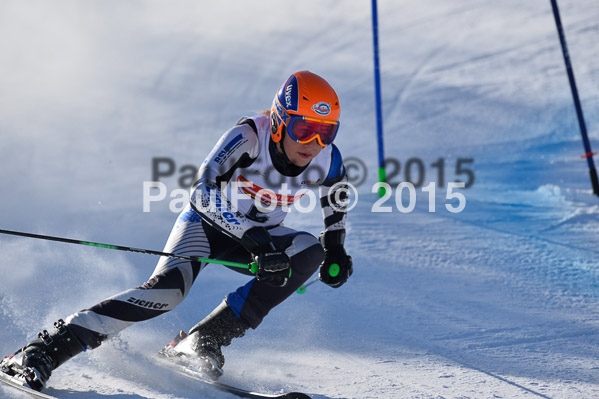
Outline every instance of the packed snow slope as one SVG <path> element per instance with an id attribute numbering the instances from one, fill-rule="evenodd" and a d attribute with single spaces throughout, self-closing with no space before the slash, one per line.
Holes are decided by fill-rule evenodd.
<path id="1" fill-rule="evenodd" d="M 318 282 L 275 309 L 261 326 L 227 348 L 224 381 L 260 391 L 300 390 L 321 398 L 599 398 L 599 267 L 598 263 L 599 199 L 591 193 L 586 163 L 549 0 L 379 1 L 380 46 L 385 145 L 393 196 L 379 204 L 372 190 L 376 177 L 377 154 L 373 80 L 370 2 L 325 0 L 293 2 L 123 1 L 3 1 L 0 9 L 0 157 L 2 163 L 1 228 L 161 250 L 177 214 L 177 191 L 190 182 L 189 171 L 199 166 L 220 135 L 244 115 L 269 107 L 279 85 L 295 70 L 309 69 L 325 77 L 338 91 L 343 112 L 337 144 L 347 160 L 359 197 L 348 218 L 347 247 L 356 269 L 348 284 L 336 291 Z M 157 261 L 155 257 L 7 236 L 0 236 L 0 353 L 9 354 L 60 318 L 145 281 Z M 184 304 L 164 316 L 132 327 L 98 349 L 82 355 L 56 370 L 46 392 L 61 398 L 167 399 L 231 397 L 207 390 L 152 364 L 148 359 L 180 329 L 190 328 L 247 278 L 217 266 L 205 269 Z M 560 0 L 562 16 L 592 144 L 599 149 L 599 9 L 596 0 Z M 166 199 L 149 203 L 149 212 L 143 212 L 143 182 L 152 180 L 152 164 L 159 157 L 174 162 L 173 175 L 158 177 L 166 186 Z M 318 234 L 323 225 L 318 209 L 310 214 L 292 213 L 286 224 Z M 414 209 L 408 212 L 409 187 L 396 205 L 397 184 L 408 179 L 429 189 L 415 188 Z M 446 199 L 455 190 L 465 197 L 465 209 L 454 213 L 445 208 L 460 206 L 460 198 Z M 448 191 L 448 182 L 470 182 L 468 188 Z M 0 388 L 0 397 L 14 397 L 12 392 Z M 158 169 L 164 174 L 169 164 L 161 162 Z"/>

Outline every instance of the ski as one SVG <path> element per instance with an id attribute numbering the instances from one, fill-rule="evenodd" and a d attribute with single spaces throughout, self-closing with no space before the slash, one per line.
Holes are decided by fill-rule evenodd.
<path id="1" fill-rule="evenodd" d="M 230 393 L 239 397 L 245 398 L 256 399 L 272 398 L 279 399 L 312 399 L 308 395 L 298 392 L 291 392 L 279 394 L 269 394 L 253 392 L 245 389 L 206 379 L 201 375 L 196 373 L 191 370 L 181 367 L 175 367 L 175 371 L 179 374 L 192 379 L 202 384 L 217 390 Z"/>
<path id="2" fill-rule="evenodd" d="M 3 372 L 0 372 L 0 382 L 5 386 L 18 390 L 36 398 L 51 399 L 57 399 L 56 397 L 34 390 L 28 387 L 23 385 L 19 380 Z"/>
<path id="3" fill-rule="evenodd" d="M 158 364 L 163 367 L 165 366 L 182 376 L 189 378 L 207 387 L 232 394 L 242 398 L 257 399 L 311 399 L 311 397 L 306 394 L 299 392 L 290 392 L 279 394 L 270 394 L 254 392 L 239 387 L 233 386 L 209 379 L 202 373 L 180 364 L 162 358 L 158 358 Z"/>
<path id="4" fill-rule="evenodd" d="M 207 387 L 232 394 L 242 398 L 257 399 L 312 399 L 308 395 L 298 392 L 290 392 L 279 394 L 269 394 L 254 392 L 241 388 L 206 379 L 203 375 L 199 373 L 176 364 L 169 364 L 170 369 L 181 375 L 191 379 Z M 0 372 L 0 383 L 9 388 L 21 391 L 35 398 L 48 399 L 59 399 L 54 396 L 49 395 L 32 389 L 24 385 L 17 379 L 5 373 Z"/>

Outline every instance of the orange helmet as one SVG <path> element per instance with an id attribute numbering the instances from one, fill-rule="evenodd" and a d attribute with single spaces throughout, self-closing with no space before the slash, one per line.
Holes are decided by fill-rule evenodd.
<path id="1" fill-rule="evenodd" d="M 301 71 L 293 74 L 280 88 L 274 98 L 271 110 L 271 138 L 275 143 L 280 142 L 286 132 L 295 142 L 306 143 L 316 139 L 323 148 L 333 142 L 339 127 L 340 106 L 337 94 L 328 82 L 321 77 L 309 71 Z"/>

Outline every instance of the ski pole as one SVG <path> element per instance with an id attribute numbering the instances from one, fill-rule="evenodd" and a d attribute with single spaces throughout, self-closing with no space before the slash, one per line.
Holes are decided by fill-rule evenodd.
<path id="1" fill-rule="evenodd" d="M 217 264 L 249 270 L 254 275 L 258 270 L 258 265 L 254 262 L 247 264 L 213 259 L 190 256 L 145 249 L 136 248 L 124 246 L 107 244 L 95 242 L 85 241 L 67 238 L 29 233 L 15 231 L 0 229 L 0 233 L 3 234 L 61 242 L 109 249 L 154 255 L 175 258 L 192 261 L 196 261 Z"/>
<path id="2" fill-rule="evenodd" d="M 317 277 L 305 284 L 300 286 L 296 291 L 296 293 L 300 294 L 304 294 L 306 291 L 307 287 L 321 280 Z M 336 263 L 334 263 L 330 265 L 328 272 L 331 277 L 335 277 L 339 275 L 340 271 L 340 266 Z"/>
<path id="3" fill-rule="evenodd" d="M 319 278 L 317 277 L 315 278 L 309 282 L 300 286 L 296 291 L 297 294 L 304 294 L 306 291 L 307 287 L 319 281 Z"/>

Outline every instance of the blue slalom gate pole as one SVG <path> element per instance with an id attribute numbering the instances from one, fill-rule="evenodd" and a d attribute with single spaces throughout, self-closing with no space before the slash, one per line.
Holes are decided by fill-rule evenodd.
<path id="1" fill-rule="evenodd" d="M 379 56 L 378 31 L 377 0 L 372 0 L 372 18 L 373 40 L 374 62 L 375 103 L 376 107 L 377 132 L 378 150 L 378 176 L 379 182 L 386 182 L 386 177 L 384 159 L 383 124 L 381 97 L 380 76 Z M 382 187 L 379 191 L 379 195 L 382 196 L 386 193 Z"/>
<path id="2" fill-rule="evenodd" d="M 593 154 L 589 140 L 585 121 L 572 68 L 566 41 L 557 4 L 557 0 L 551 0 L 551 3 L 561 45 L 563 55 L 576 111 L 583 142 L 585 153 L 583 156 L 587 160 L 593 191 L 594 194 L 599 196 L 599 183 L 597 173 L 593 159 Z"/>

